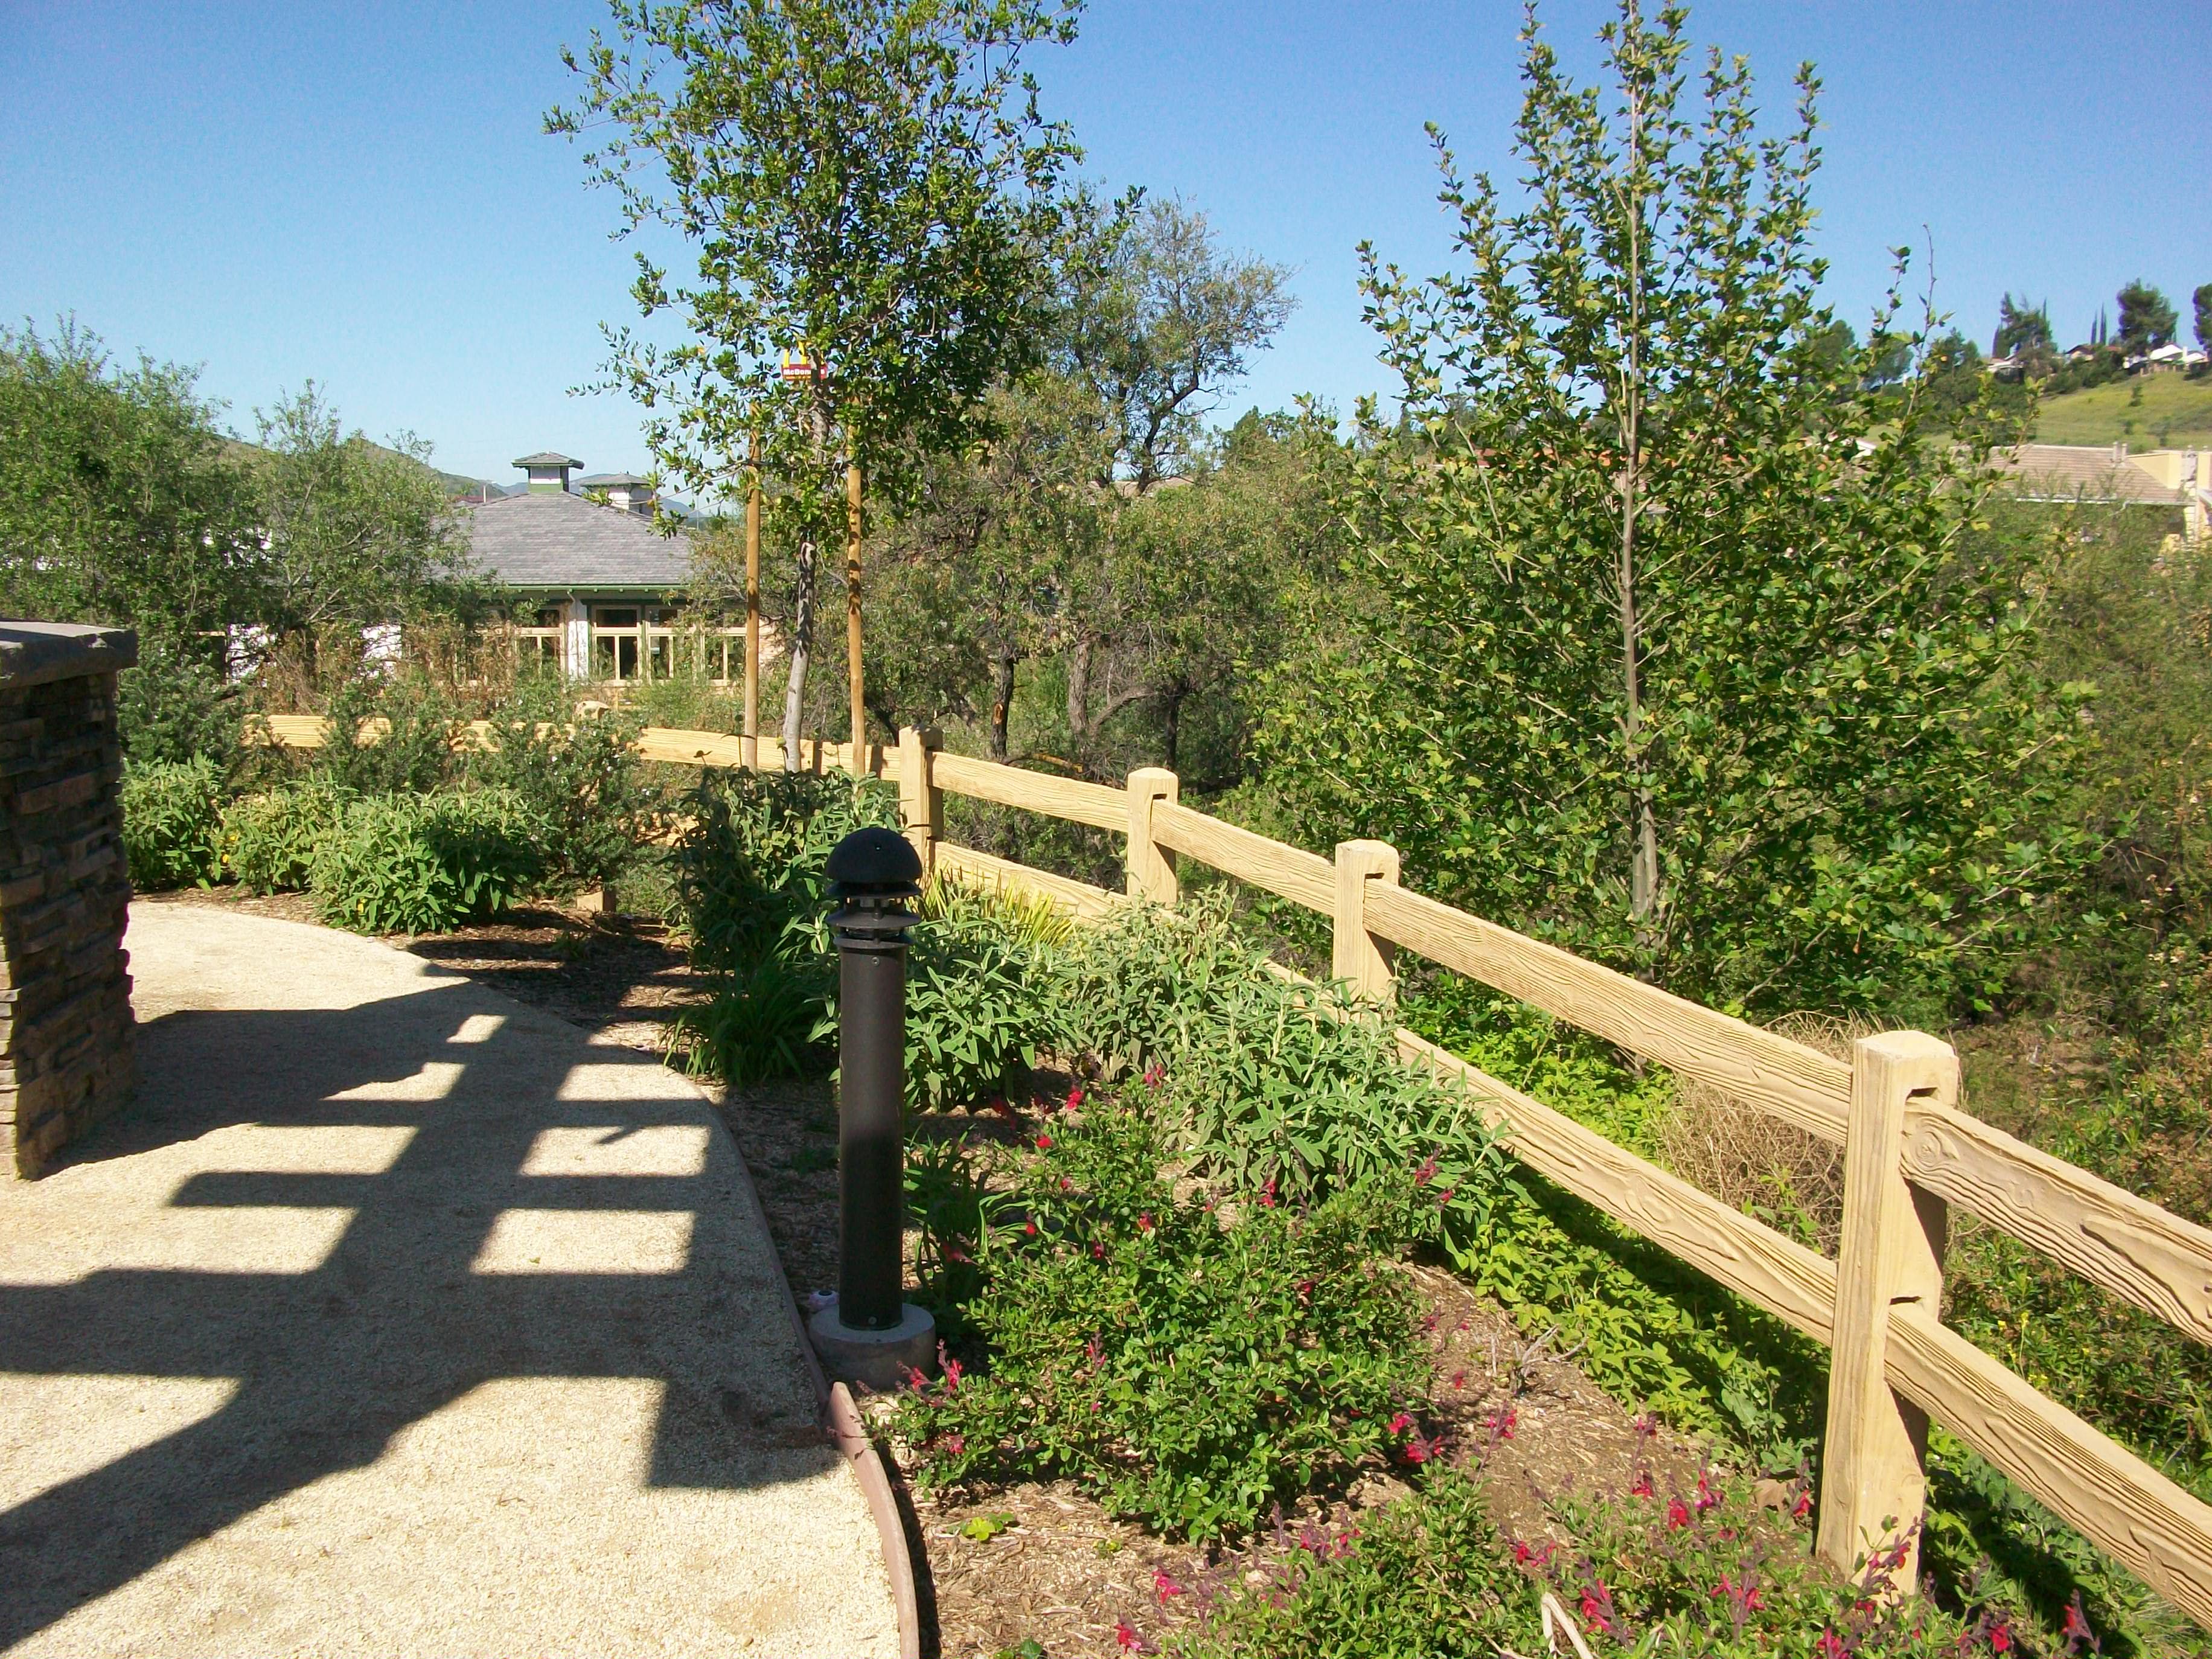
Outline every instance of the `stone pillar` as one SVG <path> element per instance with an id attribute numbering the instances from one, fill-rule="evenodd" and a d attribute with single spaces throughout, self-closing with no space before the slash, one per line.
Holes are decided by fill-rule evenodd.
<path id="1" fill-rule="evenodd" d="M 121 837 L 119 741 L 116 721 L 116 672 L 137 661 L 136 634 L 123 629 L 0 621 L 0 1171 L 28 1178 L 42 1173 L 56 1152 L 129 1101 L 137 1081 L 129 976 L 122 942 L 131 892 Z"/>

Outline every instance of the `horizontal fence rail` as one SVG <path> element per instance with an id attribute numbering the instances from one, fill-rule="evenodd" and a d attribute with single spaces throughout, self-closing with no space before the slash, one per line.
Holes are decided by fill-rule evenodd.
<path id="1" fill-rule="evenodd" d="M 1345 842 L 1333 861 L 1179 804 L 1174 774 L 1145 768 L 1121 789 L 944 751 L 934 733 L 906 731 L 896 750 L 868 744 L 855 769 L 851 745 L 806 742 L 802 766 L 898 777 L 902 818 L 927 866 L 966 883 L 1037 896 L 1086 920 L 1127 902 L 1176 898 L 1175 858 L 1187 857 L 1334 920 L 1333 973 L 1351 989 L 1387 1007 L 1392 951 L 1411 951 L 1844 1149 L 1846 1179 L 1843 1255 L 1832 1261 L 1403 1027 L 1395 1036 L 1404 1058 L 1460 1086 L 1516 1158 L 1633 1231 L 1833 1352 L 1820 1548 L 1847 1572 L 1869 1549 L 1904 1535 L 1925 1501 L 1911 1403 L 1945 1425 L 2201 1626 L 2212 1629 L 2212 1508 L 1939 1322 L 1945 1208 L 1956 1204 L 2196 1340 L 2212 1342 L 2212 1232 L 1975 1119 L 1955 1106 L 1957 1062 L 1947 1044 L 1915 1032 L 1861 1039 L 1847 1062 L 1401 888 L 1395 851 L 1379 842 Z M 946 792 L 1120 832 L 1128 838 L 1128 894 L 1118 894 L 950 842 L 943 835 Z M 781 742 L 650 727 L 636 741 L 641 757 L 673 763 L 781 769 Z M 250 727 L 249 739 L 309 749 L 326 740 L 317 716 L 267 716 Z"/>

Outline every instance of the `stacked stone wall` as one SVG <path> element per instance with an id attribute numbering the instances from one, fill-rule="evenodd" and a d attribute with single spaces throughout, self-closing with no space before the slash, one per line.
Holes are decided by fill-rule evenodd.
<path id="1" fill-rule="evenodd" d="M 68 630 L 90 641 L 55 639 L 65 630 L 41 630 L 27 654 L 8 648 L 19 626 L 0 623 L 0 1170 L 33 1177 L 44 1172 L 58 1150 L 130 1100 L 137 1081 L 130 977 L 122 942 L 131 892 L 122 839 L 118 789 L 122 762 L 114 709 L 117 659 L 128 663 L 131 636 L 115 630 Z"/>

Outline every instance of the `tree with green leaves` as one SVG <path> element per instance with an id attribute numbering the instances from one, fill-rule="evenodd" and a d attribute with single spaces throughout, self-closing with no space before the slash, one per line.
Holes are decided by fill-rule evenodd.
<path id="1" fill-rule="evenodd" d="M 2052 353 L 2053 337 L 2046 306 L 2030 307 L 2024 300 L 2016 305 L 2008 291 L 2001 298 L 1998 325 L 1992 343 L 1992 355 L 1999 357 L 2018 356 L 2030 360 L 2047 362 Z"/>
<path id="2" fill-rule="evenodd" d="M 337 631 L 356 640 L 364 627 L 405 623 L 434 611 L 465 611 L 489 595 L 468 562 L 465 514 L 452 507 L 426 443 L 402 434 L 388 446 L 374 445 L 358 429 L 348 434 L 326 395 L 313 383 L 256 416 L 262 449 L 256 482 L 264 545 L 254 562 L 254 618 L 267 629 L 272 645 L 289 647 L 311 662 L 322 641 Z"/>
<path id="3" fill-rule="evenodd" d="M 1310 838 L 1389 837 L 1424 887 L 1686 993 L 1759 1007 L 1881 1001 L 1905 989 L 1985 991 L 2082 856 L 2063 822 L 2058 760 L 2077 730 L 2071 702 L 2030 668 L 2040 564 L 2016 545 L 1970 546 L 1993 427 L 1977 407 L 1952 412 L 1948 437 L 1929 431 L 1923 362 L 1895 391 L 1870 392 L 1898 301 L 1875 319 L 1866 348 L 1840 353 L 1812 249 L 1816 79 L 1802 69 L 1795 122 L 1764 134 L 1746 64 L 1713 53 L 1691 90 L 1685 12 L 1627 1 L 1602 32 L 1611 94 L 1571 82 L 1532 16 L 1523 33 L 1524 98 L 1515 135 L 1526 194 L 1511 202 L 1484 175 L 1467 179 L 1435 135 L 1463 268 L 1421 282 L 1364 252 L 1369 313 L 1404 385 L 1401 419 L 1363 406 L 1356 460 L 1339 504 L 1351 545 L 1343 604 L 1316 617 L 1310 653 L 1278 673 L 1260 739 L 1265 783 Z M 1924 361 L 1929 326 L 1907 336 Z"/>
<path id="4" fill-rule="evenodd" d="M 2179 322 L 2175 308 L 2160 290 L 2138 278 L 2122 288 L 2116 297 L 2118 312 L 2118 343 L 2130 355 L 2138 355 L 2172 342 Z"/>
<path id="5" fill-rule="evenodd" d="M 2195 336 L 2201 349 L 2212 352 L 2212 283 L 2205 283 L 2196 289 L 2192 295 Z"/>
<path id="6" fill-rule="evenodd" d="M 629 392 L 647 410 L 647 441 L 666 474 L 708 498 L 736 496 L 756 434 L 767 471 L 786 483 L 770 499 L 800 532 L 784 718 L 787 763 L 794 768 L 812 635 L 817 544 L 843 522 L 841 478 L 848 460 L 862 467 L 878 499 L 908 494 L 922 457 L 963 447 L 983 431 L 985 394 L 1033 358 L 1051 307 L 1048 268 L 1063 218 L 1062 173 L 1079 155 L 1066 126 L 1042 118 L 1024 55 L 1035 44 L 1073 38 L 1076 0 L 613 0 L 614 37 L 563 57 L 584 83 L 578 102 L 548 115 L 549 130 L 590 138 L 588 174 L 622 197 L 624 234 L 653 227 L 674 232 L 693 250 L 693 271 L 678 277 L 641 248 L 632 293 L 647 328 L 681 331 L 672 344 L 627 327 L 610 330 L 609 386 Z M 774 372 L 781 353 L 795 352 L 825 371 L 793 384 Z"/>

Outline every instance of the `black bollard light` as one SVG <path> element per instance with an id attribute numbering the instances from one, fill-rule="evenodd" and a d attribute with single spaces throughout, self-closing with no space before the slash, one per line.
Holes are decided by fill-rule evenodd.
<path id="1" fill-rule="evenodd" d="M 902 1301 L 904 1204 L 902 1125 L 907 933 L 919 919 L 904 902 L 918 895 L 921 863 L 908 841 L 893 830 L 871 827 L 846 836 L 830 854 L 827 870 L 841 906 L 829 918 L 840 957 L 840 1276 L 837 1299 L 809 1319 L 809 1331 L 817 1352 L 832 1375 L 878 1389 L 894 1389 L 912 1372 L 935 1370 L 935 1326 L 928 1311 Z"/>
<path id="2" fill-rule="evenodd" d="M 921 863 L 906 838 L 889 829 L 868 828 L 845 837 L 829 856 L 828 873 L 842 906 L 829 917 L 840 959 L 840 1322 L 852 1330 L 888 1331 L 901 1322 L 904 1212 L 902 1128 L 907 934 L 919 918 L 904 902 L 918 895 Z"/>

